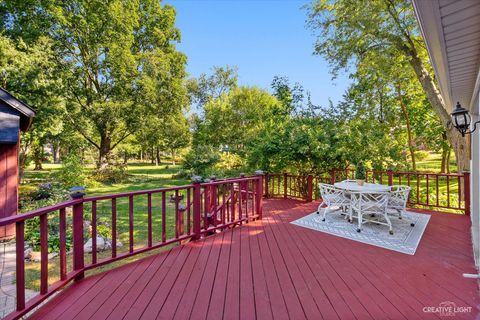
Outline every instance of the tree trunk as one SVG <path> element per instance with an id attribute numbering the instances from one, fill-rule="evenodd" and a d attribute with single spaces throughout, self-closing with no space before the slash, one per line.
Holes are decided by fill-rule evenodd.
<path id="1" fill-rule="evenodd" d="M 441 166 L 440 173 L 445 173 L 446 171 L 446 167 L 448 151 L 446 148 L 443 148 L 442 151 Z"/>
<path id="2" fill-rule="evenodd" d="M 109 158 L 111 150 L 111 139 L 109 135 L 107 134 L 102 134 L 101 137 L 99 153 L 99 157 L 98 161 L 97 168 L 104 168 L 108 166 Z"/>
<path id="3" fill-rule="evenodd" d="M 447 111 L 446 106 L 432 78 L 418 55 L 411 39 L 410 40 L 410 47 L 403 42 L 398 45 L 410 58 L 410 62 L 424 91 L 426 94 L 433 109 L 439 118 L 446 132 L 447 137 L 455 153 L 458 171 L 461 172 L 469 170 L 470 164 L 468 153 L 467 141 L 452 125 L 450 116 Z"/>
<path id="4" fill-rule="evenodd" d="M 51 144 L 53 160 L 54 163 L 56 164 L 60 163 L 60 155 L 59 157 L 60 151 L 60 145 L 58 141 L 53 141 Z"/>
<path id="5" fill-rule="evenodd" d="M 451 172 L 450 167 L 450 162 L 451 150 L 449 147 L 448 149 L 446 161 L 446 172 L 449 173 Z"/>
<path id="6" fill-rule="evenodd" d="M 152 146 L 150 152 L 150 158 L 151 158 L 150 160 L 151 164 L 155 164 L 156 159 L 155 155 L 154 146 Z"/>
<path id="7" fill-rule="evenodd" d="M 32 157 L 33 157 L 35 166 L 34 169 L 35 170 L 43 170 L 42 164 L 44 155 L 44 149 L 43 145 L 39 142 L 37 142 L 34 144 Z"/>
<path id="8" fill-rule="evenodd" d="M 175 159 L 175 154 L 176 152 L 175 151 L 177 150 L 173 149 L 171 151 L 172 160 L 171 158 L 172 162 L 172 165 L 175 165 L 176 164 Z"/>
<path id="9" fill-rule="evenodd" d="M 156 166 L 159 166 L 161 162 L 160 155 L 160 151 L 158 146 L 156 146 Z"/>
<path id="10" fill-rule="evenodd" d="M 448 162 L 447 158 L 450 150 L 450 147 L 448 143 L 447 137 L 445 132 L 443 132 L 442 137 L 443 141 L 442 146 L 442 153 L 441 168 L 440 172 L 443 173 L 447 172 L 447 166 Z"/>
<path id="11" fill-rule="evenodd" d="M 416 165 L 415 150 L 413 146 L 413 138 L 411 126 L 407 108 L 406 107 L 401 91 L 400 83 L 397 83 L 397 95 L 399 99 L 400 105 L 406 121 L 407 128 L 408 142 L 408 146 L 412 163 L 412 167 L 413 171 L 416 171 Z"/>
<path id="12" fill-rule="evenodd" d="M 127 151 L 124 151 L 124 155 L 123 156 L 124 160 L 124 164 L 127 164 L 128 160 L 128 155 Z"/>

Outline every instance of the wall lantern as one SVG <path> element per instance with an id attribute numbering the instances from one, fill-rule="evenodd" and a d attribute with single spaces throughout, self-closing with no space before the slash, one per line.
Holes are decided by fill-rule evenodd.
<path id="1" fill-rule="evenodd" d="M 473 130 L 469 131 L 468 131 L 470 127 L 471 121 L 471 117 L 469 114 L 468 110 L 462 107 L 458 101 L 455 108 L 455 109 L 451 114 L 452 122 L 455 128 L 461 133 L 461 134 L 463 138 L 466 134 L 470 134 L 472 133 L 476 130 L 476 126 L 480 121 L 475 122 Z"/>

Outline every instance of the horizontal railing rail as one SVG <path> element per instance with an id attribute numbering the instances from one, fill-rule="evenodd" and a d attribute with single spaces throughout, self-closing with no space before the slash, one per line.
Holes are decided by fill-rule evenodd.
<path id="1" fill-rule="evenodd" d="M 82 279 L 86 271 L 154 249 L 189 240 L 194 240 L 255 219 L 262 219 L 263 178 L 260 173 L 255 176 L 217 180 L 213 179 L 205 183 L 196 182 L 191 185 L 86 197 L 72 200 L 11 217 L 0 219 L 0 227 L 12 224 L 16 224 L 16 310 L 8 315 L 4 319 L 19 319 L 71 281 Z M 40 293 L 27 302 L 25 298 L 25 223 L 32 219 L 39 219 L 40 249 Z M 49 285 L 48 243 L 49 239 L 49 219 L 58 218 L 59 250 L 59 280 Z M 97 252 L 97 239 L 102 225 L 109 225 L 110 231 L 111 250 L 101 259 Z M 72 235 L 71 266 L 67 257 L 67 233 Z M 86 235 L 91 237 L 91 253 L 86 253 L 84 249 Z M 129 245 L 124 247 L 119 247 L 119 236 Z M 138 233 L 146 233 L 146 240 L 139 240 Z"/>

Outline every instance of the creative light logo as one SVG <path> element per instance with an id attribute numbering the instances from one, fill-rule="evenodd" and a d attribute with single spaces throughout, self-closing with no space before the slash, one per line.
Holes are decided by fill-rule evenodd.
<path id="1" fill-rule="evenodd" d="M 455 302 L 449 301 L 443 301 L 445 302 L 441 302 L 438 306 L 430 306 L 424 307 L 422 311 L 426 313 L 435 313 L 443 317 L 451 317 L 456 316 L 457 313 L 469 313 L 472 311 L 472 307 L 468 306 L 469 307 L 461 306 L 456 306 Z"/>

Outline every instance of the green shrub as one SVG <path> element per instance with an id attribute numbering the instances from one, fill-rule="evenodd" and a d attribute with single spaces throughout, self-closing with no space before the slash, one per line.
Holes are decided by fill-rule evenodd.
<path id="1" fill-rule="evenodd" d="M 111 239 L 112 235 L 112 231 L 111 228 L 104 224 L 98 224 L 97 227 L 97 236 L 102 236 L 100 237 Z"/>
<path id="2" fill-rule="evenodd" d="M 185 157 L 183 165 L 184 169 L 188 170 L 192 173 L 190 174 L 205 175 L 208 169 L 212 168 L 220 159 L 218 152 L 213 148 L 209 146 L 202 145 L 198 145 L 191 149 Z"/>
<path id="3" fill-rule="evenodd" d="M 127 164 L 115 162 L 111 162 L 106 166 L 96 169 L 93 174 L 93 179 L 99 182 L 116 183 L 122 182 L 127 180 L 128 178 L 127 168 Z"/>
<path id="4" fill-rule="evenodd" d="M 62 166 L 60 170 L 54 176 L 57 180 L 63 184 L 66 189 L 70 188 L 74 186 L 85 186 L 87 181 L 87 177 L 85 167 L 82 163 L 80 159 L 76 154 L 72 153 L 64 158 L 62 162 Z"/>

